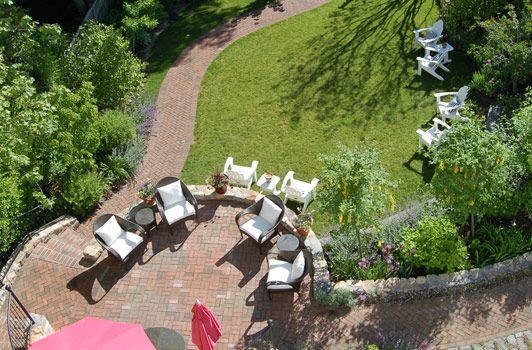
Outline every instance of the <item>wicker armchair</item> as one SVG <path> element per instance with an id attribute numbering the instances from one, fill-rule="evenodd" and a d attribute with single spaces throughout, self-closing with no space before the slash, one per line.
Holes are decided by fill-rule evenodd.
<path id="1" fill-rule="evenodd" d="M 264 197 L 256 203 L 236 215 L 235 220 L 241 234 L 241 238 L 245 234 L 253 239 L 258 244 L 260 253 L 262 254 L 261 245 L 275 234 L 279 232 L 278 227 L 284 217 L 285 207 L 282 199 L 278 196 L 273 194 Z M 257 215 L 241 224 L 239 219 L 248 214 Z M 268 200 L 267 204 L 264 204 L 266 199 Z"/>
<path id="2" fill-rule="evenodd" d="M 145 230 L 140 226 L 119 216 L 112 214 L 103 214 L 93 223 L 93 233 L 97 242 L 113 256 L 120 261 L 125 262 L 131 257 L 133 251 L 143 243 L 145 249 L 146 247 L 146 243 Z M 134 233 L 128 231 L 138 231 L 141 235 L 139 236 Z"/>
<path id="3" fill-rule="evenodd" d="M 161 179 L 155 186 L 155 197 L 158 210 L 163 220 L 168 223 L 169 227 L 171 228 L 178 224 L 194 217 L 199 225 L 198 212 L 198 205 L 196 200 L 184 182 L 176 177 L 171 176 Z M 166 206 L 160 191 L 160 189 L 178 181 L 179 181 L 184 199 Z"/>
<path id="4" fill-rule="evenodd" d="M 281 251 L 277 249 L 270 249 L 267 254 L 268 260 L 268 275 L 266 285 L 270 301 L 271 299 L 271 293 L 280 292 L 295 292 L 299 293 L 301 283 L 307 274 L 312 273 L 312 255 L 307 249 L 301 249 L 290 251 Z M 294 279 L 293 277 L 294 262 L 301 251 L 303 253 L 304 263 L 304 269 L 302 275 Z"/>

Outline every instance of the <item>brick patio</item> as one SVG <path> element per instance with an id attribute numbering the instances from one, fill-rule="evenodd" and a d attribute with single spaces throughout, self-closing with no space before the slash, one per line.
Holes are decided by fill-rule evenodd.
<path id="1" fill-rule="evenodd" d="M 118 321 L 139 323 L 146 328 L 160 326 L 174 329 L 183 335 L 190 349 L 195 349 L 190 340 L 190 309 L 197 298 L 210 307 L 222 325 L 223 335 L 216 349 L 240 348 L 272 318 L 275 323 L 275 338 L 281 348 L 289 348 L 298 343 L 317 348 L 333 348 L 335 344 L 365 344 L 378 340 L 378 333 L 414 333 L 434 340 L 438 349 L 483 341 L 532 328 L 532 278 L 459 296 L 408 302 L 355 307 L 350 310 L 327 312 L 311 303 L 309 293 L 311 280 L 307 277 L 300 297 L 294 294 L 274 295 L 273 301 L 268 300 L 264 287 L 266 272 L 265 256 L 260 256 L 256 246 L 247 240 L 240 241 L 240 235 L 234 223 L 234 215 L 244 207 L 232 202 L 204 202 L 200 210 L 200 226 L 190 221 L 170 232 L 164 224 L 153 232 L 146 252 L 139 252 L 130 263 L 123 265 L 103 255 L 93 267 L 85 268 L 78 264 L 79 253 L 88 242 L 92 232 L 92 222 L 99 214 L 119 212 L 136 202 L 135 188 L 125 187 L 102 205 L 101 209 L 74 231 L 70 230 L 38 246 L 23 267 L 13 288 L 30 312 L 45 315 L 56 331 L 88 315 Z M 159 112 L 138 179 L 157 179 L 166 175 L 180 173 L 192 142 L 197 100 L 202 78 L 208 66 L 221 50 L 237 39 L 268 25 L 323 4 L 327 0 L 285 0 L 282 5 L 275 5 L 220 26 L 194 42 L 174 64 L 166 76 L 157 101 Z M 0 331 L 2 349 L 8 349 L 3 316 Z"/>

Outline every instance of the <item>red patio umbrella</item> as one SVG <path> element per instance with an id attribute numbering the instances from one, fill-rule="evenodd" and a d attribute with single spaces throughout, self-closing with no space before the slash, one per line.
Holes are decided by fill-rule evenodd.
<path id="1" fill-rule="evenodd" d="M 220 326 L 216 319 L 210 310 L 199 302 L 199 300 L 197 300 L 191 311 L 194 315 L 192 321 L 192 340 L 199 350 L 212 350 L 214 347 L 216 342 L 222 334 L 220 328 Z"/>
<path id="2" fill-rule="evenodd" d="M 137 324 L 130 324 L 99 319 L 90 317 L 87 317 L 47 337 L 35 342 L 30 345 L 30 350 L 90 350 L 94 349 L 103 350 L 115 350 L 119 349 L 138 350 L 156 350 L 141 326 Z"/>

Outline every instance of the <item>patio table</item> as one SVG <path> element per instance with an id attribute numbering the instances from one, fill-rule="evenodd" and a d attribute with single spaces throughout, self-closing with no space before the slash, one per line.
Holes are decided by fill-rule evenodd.
<path id="1" fill-rule="evenodd" d="M 185 350 L 186 346 L 185 341 L 182 335 L 172 329 L 161 327 L 156 327 L 154 328 L 149 328 L 145 329 L 146 334 L 157 350 Z"/>

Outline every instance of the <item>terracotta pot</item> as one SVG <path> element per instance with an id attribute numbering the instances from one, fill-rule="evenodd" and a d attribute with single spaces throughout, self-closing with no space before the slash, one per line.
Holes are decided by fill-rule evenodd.
<path id="1" fill-rule="evenodd" d="M 447 47 L 447 43 L 445 42 L 443 43 L 442 44 L 442 48 L 446 48 Z"/>
<path id="2" fill-rule="evenodd" d="M 221 194 L 225 194 L 227 190 L 227 185 L 225 185 L 221 187 L 216 187 L 215 189 L 216 193 Z"/>
<path id="3" fill-rule="evenodd" d="M 271 183 L 272 177 L 273 179 L 273 174 L 269 173 L 266 173 L 265 175 L 265 179 L 267 183 Z"/>
<path id="4" fill-rule="evenodd" d="M 155 203 L 155 199 L 156 199 L 154 195 L 152 198 L 148 200 L 146 197 L 142 198 L 144 202 L 149 204 L 151 205 Z"/>
<path id="5" fill-rule="evenodd" d="M 309 231 L 306 231 L 302 228 L 296 227 L 297 232 L 301 235 L 306 236 L 309 234 L 310 230 L 310 229 L 309 227 Z M 313 219 L 311 216 L 311 220 L 310 227 L 312 227 L 313 223 Z"/>

